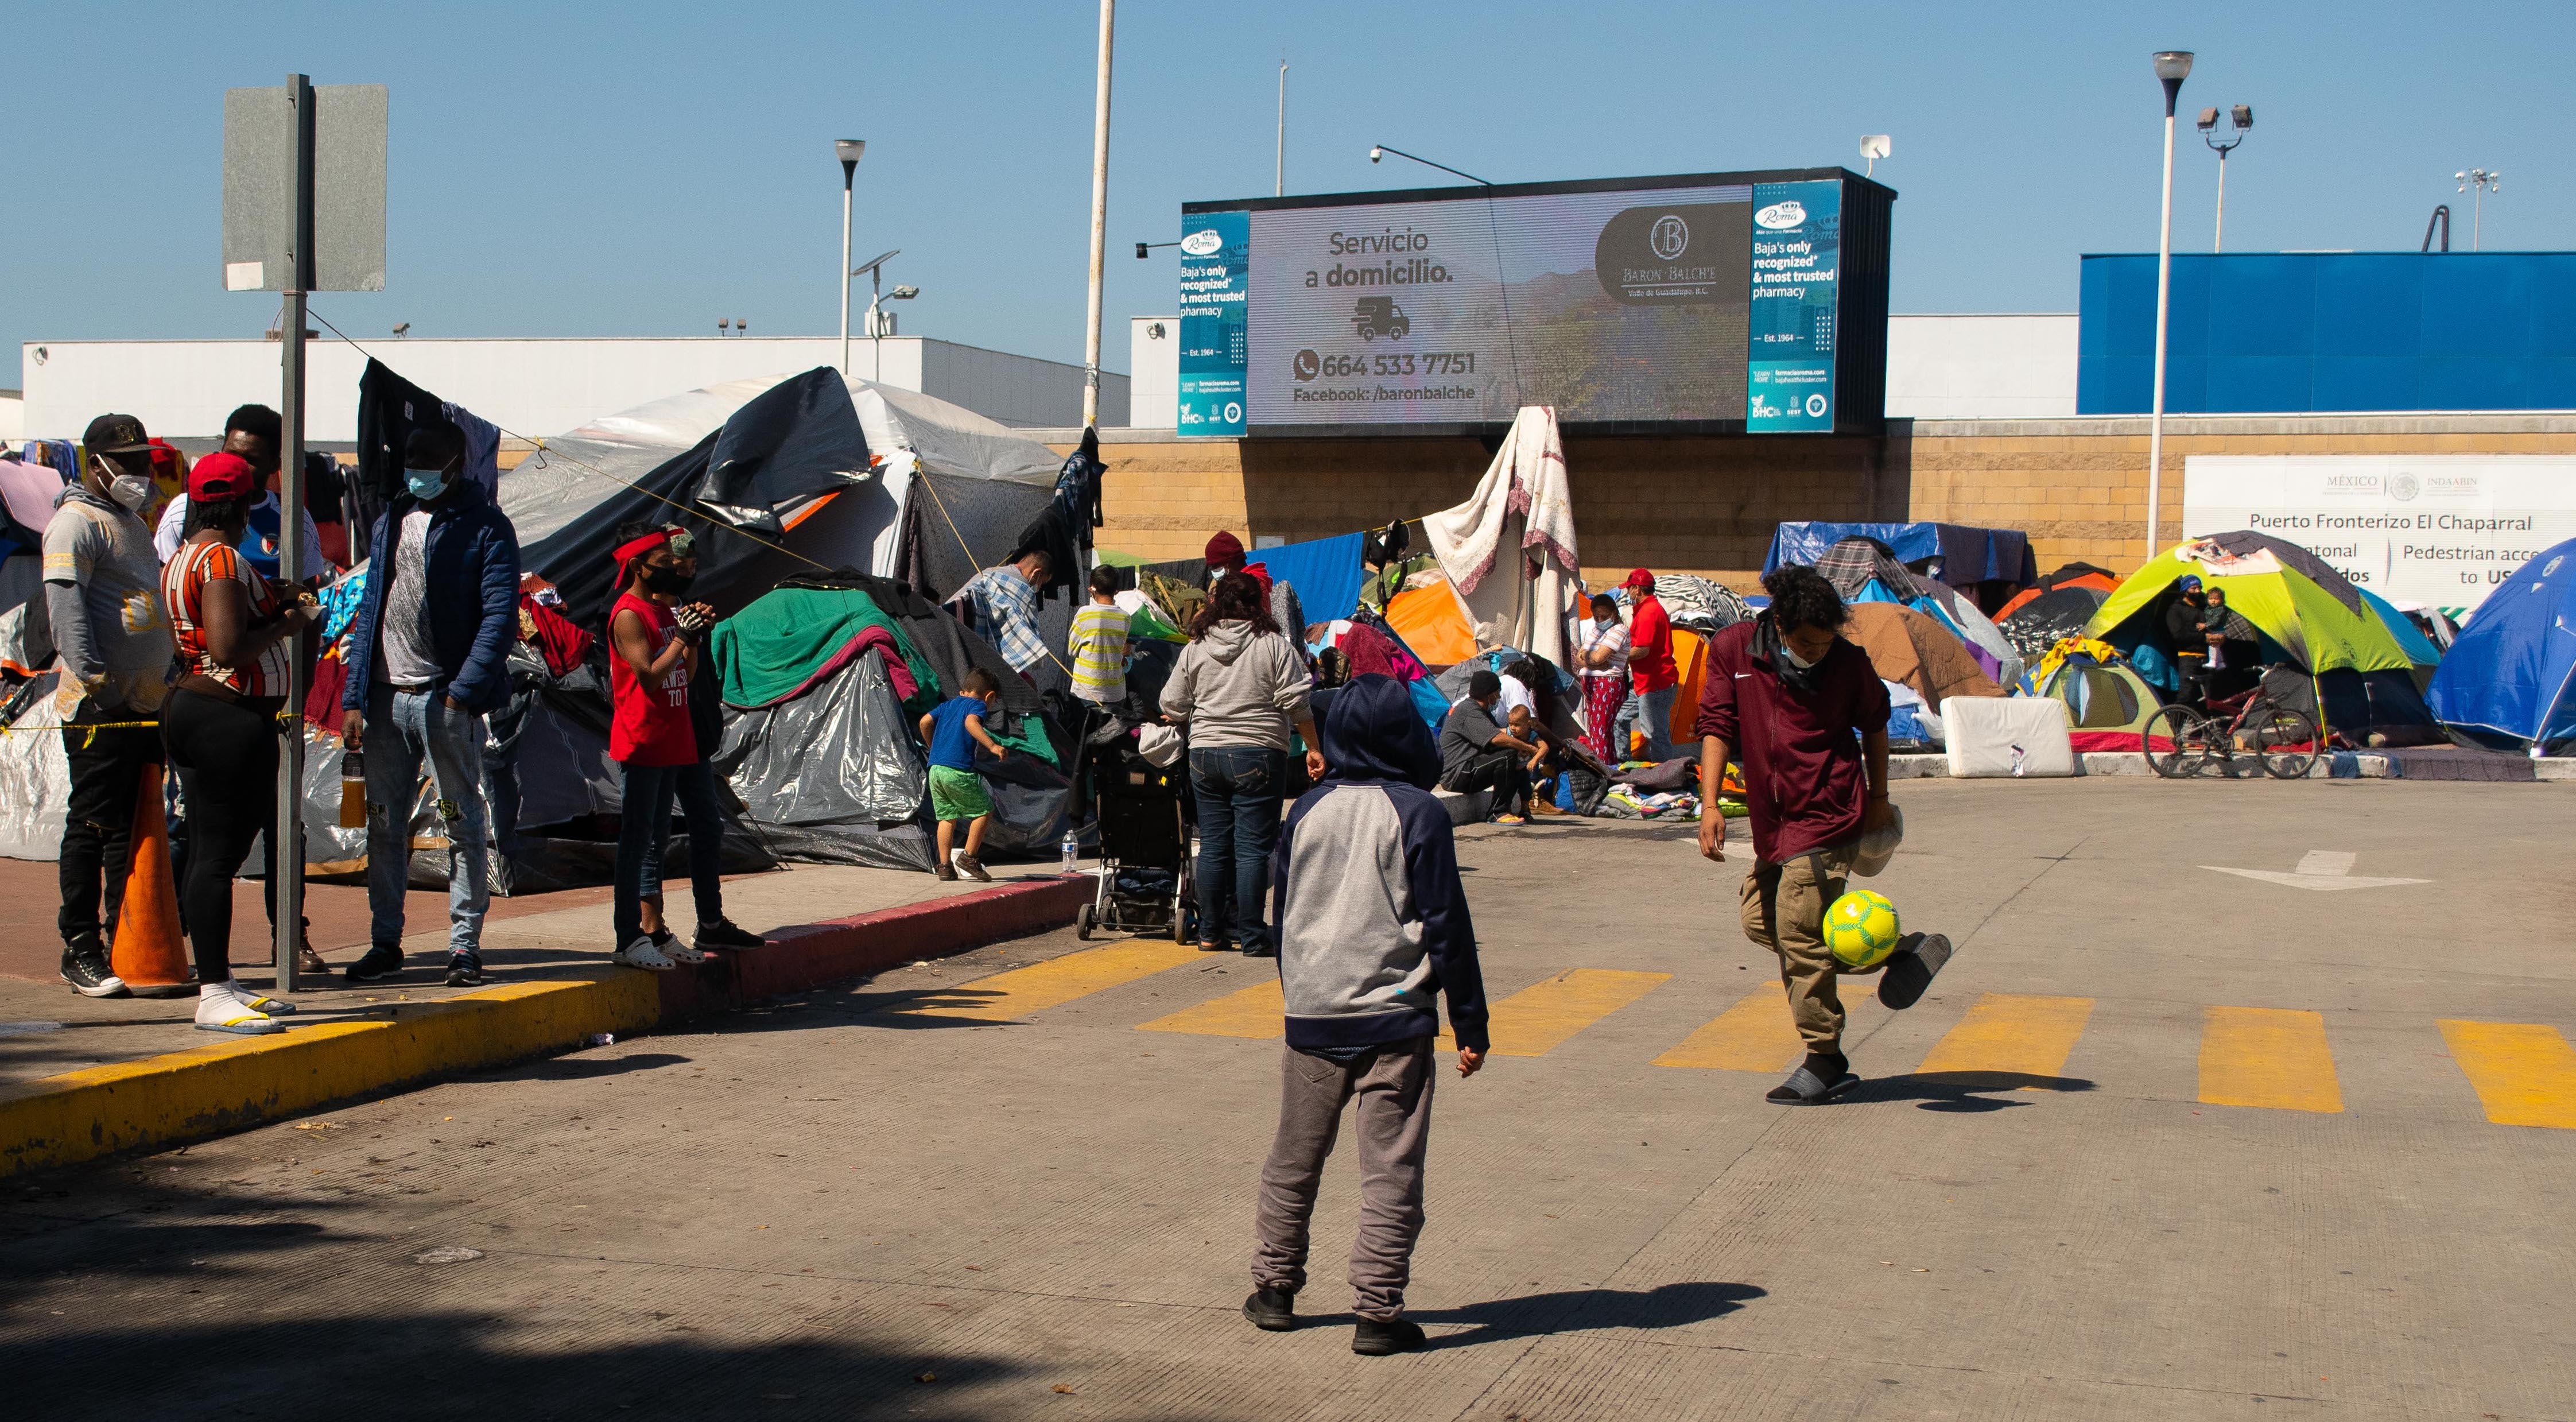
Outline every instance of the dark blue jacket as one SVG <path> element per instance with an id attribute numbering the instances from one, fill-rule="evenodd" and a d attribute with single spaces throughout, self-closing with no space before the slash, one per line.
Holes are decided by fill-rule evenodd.
<path id="1" fill-rule="evenodd" d="M 428 579 L 424 596 L 433 649 L 443 678 L 430 689 L 479 714 L 498 709 L 508 697 L 506 658 L 518 632 L 519 547 L 513 527 L 475 480 L 461 476 L 446 501 L 433 506 L 425 545 Z M 420 505 L 406 492 L 374 524 L 366 586 L 343 653 L 348 669 L 343 708 L 364 711 L 371 688 L 372 666 L 386 592 L 392 581 L 402 519 Z"/>
<path id="2" fill-rule="evenodd" d="M 1441 770 L 1437 750 L 1405 686 L 1389 677 L 1365 674 L 1335 694 L 1319 731 L 1330 777 L 1298 800 L 1281 826 L 1274 858 L 1274 910 L 1289 1046 L 1303 1048 L 1365 1047 L 1429 1036 L 1438 1030 L 1436 999 L 1444 996 L 1457 1042 L 1481 1050 L 1487 1046 L 1487 1012 L 1472 922 L 1459 874 L 1449 816 L 1429 791 Z"/>

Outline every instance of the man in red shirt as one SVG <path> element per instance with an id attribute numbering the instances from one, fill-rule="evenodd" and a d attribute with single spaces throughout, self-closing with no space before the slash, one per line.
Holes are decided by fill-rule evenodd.
<path id="1" fill-rule="evenodd" d="M 1641 721 L 1646 743 L 1643 759 L 1654 763 L 1670 759 L 1674 753 L 1670 737 L 1671 716 L 1678 686 L 1670 619 L 1654 592 L 1655 578 L 1648 569 L 1634 569 L 1624 584 L 1631 601 L 1629 666 L 1633 693 L 1618 713 L 1612 738 L 1612 754 L 1623 761 L 1628 755 L 1631 725 Z"/>
<path id="2" fill-rule="evenodd" d="M 1835 981 L 1842 968 L 1823 944 L 1823 915 L 1842 892 L 1862 837 L 1895 825 L 1888 789 L 1888 694 L 1862 649 L 1838 635 L 1847 615 L 1837 590 L 1811 567 L 1783 567 L 1762 578 L 1771 605 L 1759 618 L 1720 631 L 1708 648 L 1696 727 L 1702 739 L 1701 784 L 1718 786 L 1732 749 L 1742 766 L 1755 859 L 1740 892 L 1740 918 L 1747 937 L 1778 954 L 1793 1020 L 1806 1047 L 1805 1061 L 1766 1099 L 1789 1104 L 1822 1104 L 1858 1084 L 1840 1047 L 1845 1017 Z M 1879 997 L 1890 1008 L 1911 1007 L 1951 953 L 1946 937 L 1915 934 L 1886 963 Z M 1707 859 L 1724 862 L 1725 822 L 1713 794 L 1703 798 L 1699 843 Z"/>

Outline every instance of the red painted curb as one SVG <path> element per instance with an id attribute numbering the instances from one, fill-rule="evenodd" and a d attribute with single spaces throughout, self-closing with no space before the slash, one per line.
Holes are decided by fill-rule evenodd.
<path id="1" fill-rule="evenodd" d="M 1087 874 L 1013 883 L 856 916 L 776 930 L 768 947 L 745 953 L 716 953 L 700 968 L 658 973 L 661 1019 L 668 1021 L 731 1008 L 862 976 L 913 961 L 953 955 L 1001 940 L 1066 927 L 1093 897 L 1095 880 Z"/>

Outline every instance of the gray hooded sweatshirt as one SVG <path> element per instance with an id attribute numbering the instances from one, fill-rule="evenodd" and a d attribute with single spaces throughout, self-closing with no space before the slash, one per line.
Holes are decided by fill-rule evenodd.
<path id="1" fill-rule="evenodd" d="M 1187 721 L 1192 748 L 1253 747 L 1285 751 L 1296 722 L 1308 716 L 1311 679 L 1301 656 L 1286 638 L 1276 633 L 1255 633 L 1247 620 L 1220 621 L 1183 650 L 1160 698 L 1163 712 Z"/>

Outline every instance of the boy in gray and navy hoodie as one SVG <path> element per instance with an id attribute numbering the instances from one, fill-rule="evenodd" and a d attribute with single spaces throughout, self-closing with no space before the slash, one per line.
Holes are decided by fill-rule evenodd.
<path id="1" fill-rule="evenodd" d="M 1243 1312 L 1260 1329 L 1294 1328 L 1293 1297 L 1305 1282 L 1311 1213 L 1345 1105 L 1356 1100 L 1363 1209 L 1349 1267 L 1358 1321 L 1352 1351 L 1378 1356 L 1422 1347 L 1423 1329 L 1401 1316 L 1413 1248 L 1423 1222 L 1423 1168 L 1435 1072 L 1436 996 L 1446 994 L 1462 1078 L 1480 1069 L 1488 1046 L 1487 1015 L 1474 939 L 1447 814 L 1429 792 L 1442 770 L 1438 750 L 1403 684 L 1381 674 L 1356 677 L 1334 697 L 1319 733 L 1329 777 L 1298 800 L 1281 827 L 1273 862 L 1274 910 L 1286 1020 L 1281 1121 L 1260 1181 L 1253 1292 Z"/>

